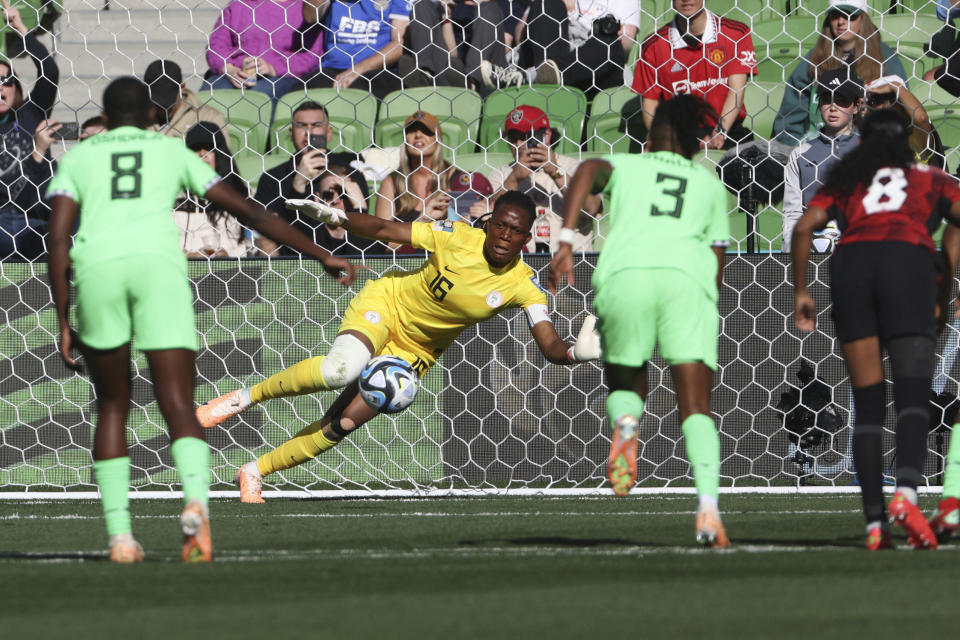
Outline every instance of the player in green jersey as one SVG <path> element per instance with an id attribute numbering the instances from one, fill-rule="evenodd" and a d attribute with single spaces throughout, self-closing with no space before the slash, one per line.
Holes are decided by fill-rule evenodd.
<path id="1" fill-rule="evenodd" d="M 607 473 L 616 495 L 627 495 L 636 480 L 638 431 L 647 394 L 647 364 L 658 344 L 661 356 L 669 363 L 677 390 L 679 415 L 699 500 L 696 523 L 696 541 L 707 546 L 726 547 L 729 543 L 718 510 L 720 454 L 718 433 L 711 417 L 710 400 L 713 372 L 716 368 L 719 321 L 717 301 L 729 231 L 724 187 L 711 171 L 690 161 L 706 135 L 710 107 L 699 98 L 683 95 L 660 104 L 652 122 L 646 155 L 625 154 L 585 161 L 575 173 L 566 202 L 566 213 L 558 250 L 550 266 L 550 286 L 554 291 L 564 274 L 571 285 L 573 280 L 572 232 L 585 197 L 591 192 L 605 192 L 609 199 L 610 229 L 593 276 L 596 315 L 610 393 L 605 406 L 614 433 Z"/>
<path id="2" fill-rule="evenodd" d="M 355 277 L 356 267 L 318 247 L 278 217 L 229 188 L 212 169 L 179 141 L 145 129 L 155 119 L 148 89 L 139 79 L 127 77 L 112 81 L 102 96 L 107 131 L 81 142 L 64 156 L 47 192 L 53 203 L 49 229 L 49 275 L 59 324 L 61 356 L 70 368 L 79 368 L 70 351 L 77 346 L 91 374 L 97 398 L 98 416 L 93 448 L 94 470 L 100 490 L 110 542 L 111 561 L 125 563 L 142 561 L 143 550 L 133 537 L 127 499 L 130 469 L 124 428 L 130 404 L 130 342 L 134 335 L 149 362 L 159 407 L 171 430 L 171 452 L 183 486 L 185 506 L 181 516 L 184 562 L 212 560 L 207 501 L 210 454 L 193 411 L 196 340 L 192 292 L 186 273 L 186 259 L 179 245 L 179 234 L 171 213 L 177 195 L 185 188 L 227 210 L 268 237 L 321 261 L 327 271 L 349 285 Z M 68 320 L 69 274 L 72 265 L 76 289 L 77 333 L 73 332 Z M 75 238 L 71 249 L 71 234 L 77 224 Z"/>

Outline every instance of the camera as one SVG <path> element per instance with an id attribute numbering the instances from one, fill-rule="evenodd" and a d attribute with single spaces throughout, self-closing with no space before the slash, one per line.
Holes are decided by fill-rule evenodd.
<path id="1" fill-rule="evenodd" d="M 327 141 L 326 135 L 319 134 L 315 135 L 311 133 L 308 138 L 307 146 L 312 149 L 321 150 L 326 149 Z"/>
<path id="2" fill-rule="evenodd" d="M 620 30 L 620 22 L 613 14 L 608 14 L 599 18 L 593 22 L 593 35 L 597 38 L 605 40 L 610 40 L 616 38 Z"/>

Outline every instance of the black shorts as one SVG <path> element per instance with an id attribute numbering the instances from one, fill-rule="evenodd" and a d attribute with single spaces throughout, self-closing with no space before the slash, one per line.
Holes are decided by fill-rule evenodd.
<path id="1" fill-rule="evenodd" d="M 882 342 L 901 336 L 923 335 L 935 340 L 935 309 L 937 292 L 935 258 L 926 248 L 904 242 L 860 242 L 840 246 L 831 260 L 831 290 L 833 305 L 832 312 L 838 338 L 842 343 L 877 335 Z"/>

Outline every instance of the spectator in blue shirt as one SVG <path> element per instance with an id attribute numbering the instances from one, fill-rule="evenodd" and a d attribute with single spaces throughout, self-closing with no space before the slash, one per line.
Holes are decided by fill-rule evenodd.
<path id="1" fill-rule="evenodd" d="M 380 98 L 402 86 L 396 65 L 402 54 L 402 44 L 405 30 L 410 21 L 412 0 L 391 0 L 385 5 L 373 0 L 304 0 L 304 18 L 308 24 L 322 23 L 325 51 L 321 59 L 320 70 L 308 83 L 309 88 L 334 87 L 338 89 L 352 87 L 368 91 Z"/>

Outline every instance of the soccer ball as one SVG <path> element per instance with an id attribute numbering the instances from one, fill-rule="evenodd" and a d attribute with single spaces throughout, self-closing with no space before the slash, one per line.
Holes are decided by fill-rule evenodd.
<path id="1" fill-rule="evenodd" d="M 409 364 L 402 359 L 394 356 L 380 356 L 370 360 L 361 373 L 359 381 L 360 394 L 369 407 L 383 413 L 395 413 L 404 410 L 414 401 L 418 390 L 417 375 Z"/>

